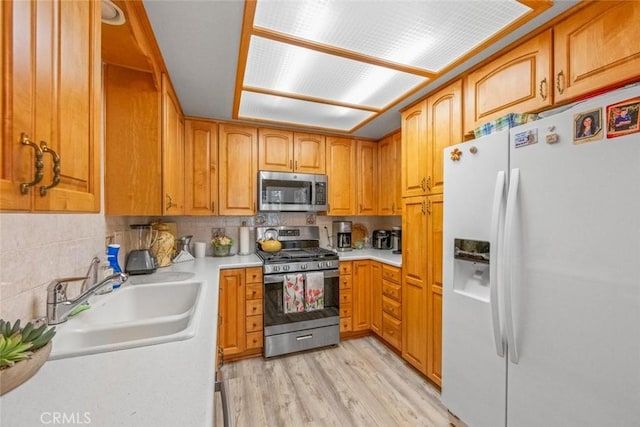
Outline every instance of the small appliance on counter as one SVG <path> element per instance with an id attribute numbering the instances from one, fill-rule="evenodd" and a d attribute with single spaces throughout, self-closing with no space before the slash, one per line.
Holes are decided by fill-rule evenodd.
<path id="1" fill-rule="evenodd" d="M 332 225 L 333 233 L 333 244 L 336 250 L 340 252 L 345 251 L 350 251 L 352 248 L 352 221 L 333 221 L 333 227 Z"/>
<path id="2" fill-rule="evenodd" d="M 395 254 L 401 254 L 402 252 L 401 235 L 401 227 L 397 226 L 393 226 L 391 231 L 392 253 Z"/>
<path id="3" fill-rule="evenodd" d="M 373 248 L 378 249 L 391 249 L 391 234 L 389 230 L 374 230 L 372 236 L 373 244 Z"/>
<path id="4" fill-rule="evenodd" d="M 157 270 L 157 263 L 150 250 L 156 232 L 150 224 L 132 224 L 130 227 L 130 245 L 131 249 L 127 255 L 125 263 L 125 272 L 132 275 L 143 274 L 151 274 Z"/>

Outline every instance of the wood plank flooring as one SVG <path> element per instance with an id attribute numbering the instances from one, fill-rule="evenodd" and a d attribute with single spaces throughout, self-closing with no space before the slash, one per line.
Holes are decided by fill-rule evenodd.
<path id="1" fill-rule="evenodd" d="M 255 358 L 227 364 L 222 367 L 228 399 L 232 426 L 240 427 L 251 426 L 288 427 L 345 426 L 406 426 L 443 427 L 449 425 L 447 409 L 440 403 L 439 392 L 395 354 L 373 337 L 342 341 L 339 346 L 285 356 L 272 359 Z M 222 414 L 219 400 L 217 396 L 216 425 L 222 427 Z"/>

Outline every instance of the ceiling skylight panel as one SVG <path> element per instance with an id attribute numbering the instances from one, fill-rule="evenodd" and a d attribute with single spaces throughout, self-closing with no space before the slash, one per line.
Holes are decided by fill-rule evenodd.
<path id="1" fill-rule="evenodd" d="M 284 93 L 306 98 L 325 99 L 337 103 L 377 108 L 382 108 L 394 101 L 401 95 L 426 82 L 423 77 L 320 52 L 259 37 L 253 36 L 251 40 L 243 84 L 244 87 L 257 88 L 272 92 Z"/>
<path id="2" fill-rule="evenodd" d="M 354 128 L 362 122 L 373 116 L 375 113 L 368 111 L 287 98 L 272 95 L 243 91 L 241 97 L 239 112 L 239 118 L 263 120 L 287 124 L 344 131 L 348 131 Z"/>
<path id="3" fill-rule="evenodd" d="M 362 54 L 433 71 L 438 71 L 477 46 L 532 9 L 514 0 L 420 1 L 392 0 L 388 1 L 301 0 L 295 1 L 274 1 L 258 0 L 253 25 L 299 38 L 337 47 Z"/>

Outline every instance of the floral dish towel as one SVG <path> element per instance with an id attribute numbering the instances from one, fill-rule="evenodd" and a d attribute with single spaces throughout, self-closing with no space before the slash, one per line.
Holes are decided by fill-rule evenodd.
<path id="1" fill-rule="evenodd" d="M 306 274 L 305 293 L 305 310 L 310 311 L 324 308 L 324 272 L 313 272 Z"/>
<path id="2" fill-rule="evenodd" d="M 304 294 L 304 274 L 285 274 L 283 282 L 283 300 L 284 312 L 285 314 L 305 311 Z"/>

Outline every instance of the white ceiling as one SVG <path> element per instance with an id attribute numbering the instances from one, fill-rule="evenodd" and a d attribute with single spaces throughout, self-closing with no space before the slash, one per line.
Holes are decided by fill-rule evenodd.
<path id="1" fill-rule="evenodd" d="M 244 7 L 244 0 L 143 0 L 145 7 L 182 108 L 186 115 L 227 120 L 232 120 L 237 68 Z M 386 112 L 352 133 L 355 136 L 379 138 L 400 127 L 400 110 L 480 61 L 576 4 L 578 0 L 559 0 L 553 6 L 521 28 L 510 34 L 480 54 L 472 58 L 431 83 L 424 89 L 401 101 Z"/>

